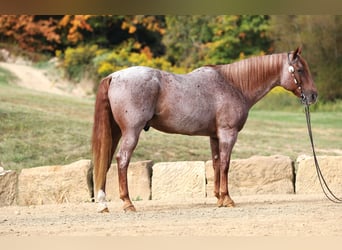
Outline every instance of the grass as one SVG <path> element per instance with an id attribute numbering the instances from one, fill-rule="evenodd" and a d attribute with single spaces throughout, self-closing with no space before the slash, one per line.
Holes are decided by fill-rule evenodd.
<path id="1" fill-rule="evenodd" d="M 84 158 L 90 159 L 90 141 L 92 126 L 94 99 L 73 98 L 37 92 L 21 88 L 5 82 L 14 82 L 15 78 L 6 72 L 0 69 L 0 160 L 6 169 L 19 169 L 47 165 L 55 165 L 66 164 Z M 257 107 L 251 111 L 247 122 L 239 137 L 233 152 L 233 158 L 245 158 L 255 155 L 272 155 L 276 154 L 289 155 L 294 161 L 299 154 L 307 154 L 311 155 L 311 151 L 306 126 L 303 109 L 298 103 L 298 108 L 294 111 L 266 111 Z M 173 135 L 162 133 L 150 128 L 149 132 L 142 132 L 138 146 L 134 153 L 132 161 L 152 159 L 156 162 L 165 161 L 198 160 L 205 161 L 210 159 L 209 139 L 205 137 L 193 137 L 181 135 Z M 317 149 L 319 155 L 342 155 L 342 112 L 320 112 L 314 111 L 312 115 L 312 122 L 314 138 Z"/>
<path id="2" fill-rule="evenodd" d="M 89 146 L 92 122 L 93 100 L 85 99 L 69 98 L 61 96 L 37 92 L 21 88 L 14 85 L 9 85 L 2 82 L 0 85 L 0 161 L 7 169 L 17 169 L 45 165 L 63 164 L 83 158 L 90 158 L 90 146 Z"/>

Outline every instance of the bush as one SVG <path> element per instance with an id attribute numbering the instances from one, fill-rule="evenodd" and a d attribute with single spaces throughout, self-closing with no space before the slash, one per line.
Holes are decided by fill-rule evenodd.
<path id="1" fill-rule="evenodd" d="M 167 71 L 175 73 L 186 73 L 186 69 L 173 66 L 171 64 L 165 57 L 161 57 L 153 58 L 149 50 L 150 49 L 141 50 L 140 53 L 136 52 L 132 52 L 134 45 L 130 46 L 125 46 L 119 47 L 113 51 L 102 51 L 94 58 L 93 63 L 96 73 L 98 79 L 105 77 L 114 72 L 128 67 L 135 66 L 146 66 Z M 95 90 L 97 87 L 95 85 Z"/>
<path id="2" fill-rule="evenodd" d="M 128 54 L 126 51 L 120 51 L 116 52 L 108 52 L 99 56 L 93 60 L 94 62 L 98 77 L 104 77 L 116 71 L 132 66 L 146 66 L 163 70 L 170 71 L 176 73 L 185 73 L 185 69 L 172 66 L 166 59 L 161 57 L 157 58 L 148 58 L 146 54 L 133 52 Z"/>
<path id="3" fill-rule="evenodd" d="M 68 79 L 78 82 L 83 78 L 89 78 L 95 81 L 94 88 L 96 91 L 98 82 L 101 78 L 105 77 L 114 72 L 132 66 L 147 66 L 176 73 L 185 73 L 187 69 L 172 66 L 170 62 L 164 57 L 153 58 L 151 53 L 148 47 L 138 50 L 133 40 L 128 40 L 125 44 L 118 46 L 115 50 L 111 51 L 107 49 L 99 49 L 97 45 L 91 45 L 79 46 L 75 48 L 67 48 L 64 54 L 59 51 L 56 51 L 56 56 L 63 61 L 62 66 Z"/>
<path id="4" fill-rule="evenodd" d="M 93 71 L 93 60 L 100 51 L 97 45 L 86 45 L 84 46 L 79 46 L 75 48 L 67 48 L 64 54 L 63 63 L 62 65 L 65 70 L 66 75 L 68 79 L 78 82 L 83 78 L 88 77 Z"/>

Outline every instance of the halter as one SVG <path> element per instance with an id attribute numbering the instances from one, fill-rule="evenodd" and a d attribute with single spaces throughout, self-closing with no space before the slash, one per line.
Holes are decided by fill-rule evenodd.
<path id="1" fill-rule="evenodd" d="M 300 91 L 301 93 L 302 103 L 305 104 L 307 103 L 306 97 L 303 92 L 302 85 L 301 87 L 301 82 L 298 81 L 294 73 L 295 71 L 295 70 L 292 64 L 290 58 L 290 54 L 292 53 L 288 52 L 288 63 L 289 65 L 288 70 L 291 74 L 294 80 L 294 82 L 297 87 Z"/>

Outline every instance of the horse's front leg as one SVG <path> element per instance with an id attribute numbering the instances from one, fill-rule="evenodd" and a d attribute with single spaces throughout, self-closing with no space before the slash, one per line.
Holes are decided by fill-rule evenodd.
<path id="1" fill-rule="evenodd" d="M 234 145 L 237 139 L 237 134 L 238 134 L 237 130 L 228 128 L 230 129 L 222 129 L 218 131 L 219 144 L 219 148 L 220 156 L 219 155 L 220 163 L 220 186 L 218 203 L 217 203 L 219 207 L 234 207 L 235 205 L 234 201 L 230 198 L 228 187 L 228 174 L 230 162 L 231 154 Z"/>

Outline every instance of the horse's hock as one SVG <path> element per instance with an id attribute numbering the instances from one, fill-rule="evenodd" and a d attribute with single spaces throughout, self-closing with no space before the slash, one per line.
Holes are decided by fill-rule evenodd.
<path id="1" fill-rule="evenodd" d="M 91 165 L 90 160 L 81 160 L 68 165 L 60 166 L 49 166 L 25 169 L 20 172 L 3 170 L 0 175 L 0 206 L 15 205 L 31 205 L 89 201 L 90 199 L 87 183 L 87 173 Z M 321 193 L 312 157 L 299 156 L 296 162 L 296 172 L 293 163 L 288 156 L 254 156 L 248 159 L 232 160 L 229 172 L 229 189 L 232 196 L 263 194 L 294 194 L 294 185 L 297 193 L 302 194 Z M 213 170 L 211 161 L 205 162 L 200 161 L 186 162 L 164 162 L 155 164 L 151 161 L 144 161 L 130 164 L 128 176 L 131 198 L 135 200 L 181 199 L 185 200 L 208 197 L 213 197 Z M 338 196 L 342 195 L 342 156 L 321 156 L 318 160 L 324 176 L 330 187 Z M 107 199 L 112 200 L 119 200 L 117 171 L 114 163 L 107 174 Z"/>

